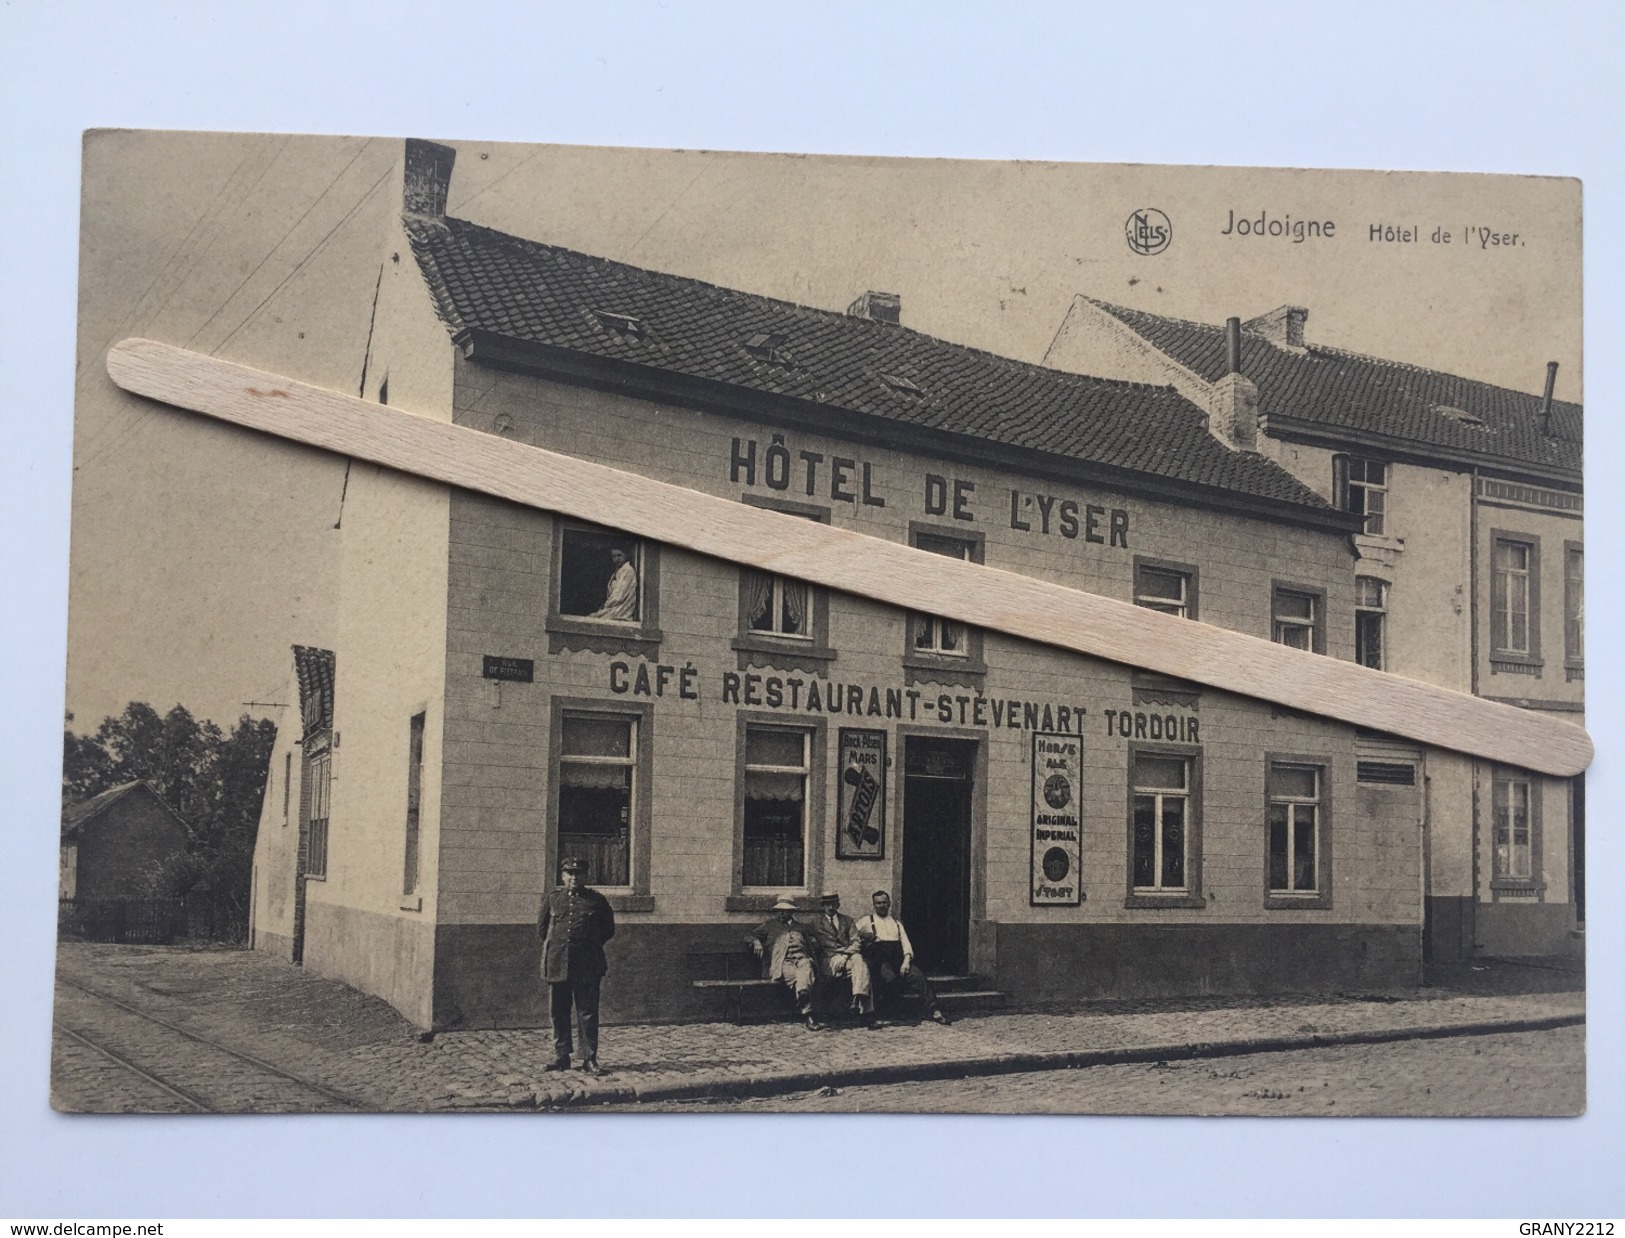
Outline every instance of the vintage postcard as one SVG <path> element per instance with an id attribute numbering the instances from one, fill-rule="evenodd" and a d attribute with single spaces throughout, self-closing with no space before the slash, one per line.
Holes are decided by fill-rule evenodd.
<path id="1" fill-rule="evenodd" d="M 880 602 L 785 569 L 769 536 L 735 562 L 632 519 L 639 500 L 526 505 L 245 430 L 122 391 L 106 370 L 109 349 L 138 337 L 742 506 L 862 534 L 949 573 L 994 569 L 1281 647 L 1500 703 L 1565 723 L 1584 721 L 1580 183 L 1552 177 L 949 161 L 514 145 L 451 140 L 109 131 L 86 135 L 53 1101 L 63 1111 L 215 1112 L 628 1109 L 1338 1115 L 1576 1114 L 1584 1110 L 1585 781 L 1389 727 L 1163 672 L 1150 652 L 1098 657 L 1022 635 L 1011 617 Z"/>

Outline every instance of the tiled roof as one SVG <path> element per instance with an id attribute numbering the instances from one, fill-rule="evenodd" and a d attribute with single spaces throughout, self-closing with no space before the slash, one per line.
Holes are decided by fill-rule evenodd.
<path id="1" fill-rule="evenodd" d="M 76 835 L 82 826 L 139 788 L 148 792 L 162 804 L 162 800 L 144 781 L 136 780 L 113 787 L 85 800 L 64 807 L 62 812 L 61 833 L 64 840 Z"/>
<path id="2" fill-rule="evenodd" d="M 304 737 L 308 737 L 316 731 L 333 728 L 335 657 L 331 650 L 295 645 L 293 649 L 296 677 L 298 684 Z"/>
<path id="3" fill-rule="evenodd" d="M 1290 505 L 1327 510 L 1325 502 L 1267 458 L 1230 451 L 1207 432 L 1205 413 L 1169 387 L 1136 384 L 1067 373 L 973 349 L 888 323 L 802 306 L 517 238 L 457 219 L 429 220 L 407 215 L 403 220 L 424 275 L 453 334 L 482 331 L 510 340 L 562 349 L 945 433 Z"/>
<path id="4" fill-rule="evenodd" d="M 1415 445 L 1550 469 L 1580 470 L 1582 445 L 1582 405 L 1553 401 L 1550 435 L 1541 433 L 1541 395 L 1512 390 L 1451 374 L 1312 344 L 1300 350 L 1283 346 L 1243 326 L 1241 371 L 1259 387 L 1261 413 L 1312 421 L 1324 427 L 1377 435 Z M 1224 327 L 1162 316 L 1086 298 L 1205 381 L 1214 382 L 1225 372 Z"/>

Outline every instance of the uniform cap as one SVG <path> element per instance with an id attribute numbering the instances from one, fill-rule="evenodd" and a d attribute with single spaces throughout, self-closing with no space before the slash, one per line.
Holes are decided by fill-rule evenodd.
<path id="1" fill-rule="evenodd" d="M 781 897 L 773 904 L 773 910 L 788 910 L 792 911 L 797 910 L 797 906 L 795 902 L 788 897 Z"/>
<path id="2" fill-rule="evenodd" d="M 561 871 L 581 874 L 587 870 L 587 864 L 585 860 L 578 857 L 570 857 L 561 862 Z"/>

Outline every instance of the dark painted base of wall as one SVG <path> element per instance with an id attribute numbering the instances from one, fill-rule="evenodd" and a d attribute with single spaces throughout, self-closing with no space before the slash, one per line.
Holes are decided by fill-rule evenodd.
<path id="1" fill-rule="evenodd" d="M 1421 936 L 1416 927 L 1333 924 L 1225 925 L 1103 925 L 1059 926 L 1003 924 L 999 925 L 997 982 L 1020 1003 L 1090 999 L 1209 995 L 1249 995 L 1396 989 L 1417 986 L 1421 980 Z"/>
<path id="2" fill-rule="evenodd" d="M 1577 955 L 1583 951 L 1583 941 L 1574 934 L 1574 908 L 1571 904 L 1503 901 L 1483 904 L 1476 909 L 1476 941 L 1479 955 L 1505 958 Z"/>
<path id="3" fill-rule="evenodd" d="M 717 975 L 714 958 L 694 958 L 729 953 L 743 956 L 749 927 L 739 924 L 639 924 L 622 921 L 606 949 L 609 971 L 602 988 L 601 1018 L 604 1023 L 705 1021 L 720 1018 L 725 1005 L 721 993 L 694 989 L 691 981 L 704 975 Z M 445 1030 L 478 1027 L 536 1027 L 548 1025 L 546 986 L 539 978 L 540 947 L 533 924 L 515 925 L 441 925 L 437 931 L 434 1029 Z M 794 1013 L 786 997 L 785 1015 Z"/>
<path id="4" fill-rule="evenodd" d="M 1574 909 L 1570 904 L 1509 901 L 1476 904 L 1471 897 L 1430 897 L 1427 901 L 1427 962 L 1446 965 L 1482 957 L 1515 958 L 1575 957 L 1583 954 L 1583 939 L 1575 933 Z"/>
<path id="5" fill-rule="evenodd" d="M 1342 925 L 1052 926 L 999 924 L 994 981 L 1021 1003 L 1110 998 L 1387 990 L 1413 987 L 1421 983 L 1421 933 L 1414 927 Z M 714 974 L 715 954 L 742 950 L 746 929 L 738 924 L 623 924 L 607 949 L 609 972 L 601 992 L 604 1023 L 701 1021 L 721 1018 L 725 1003 L 720 991 L 693 989 L 692 979 Z M 532 925 L 441 925 L 437 932 L 433 1027 L 438 1030 L 496 1027 L 539 1027 L 548 1024 L 545 986 L 539 979 L 540 948 Z M 753 995 L 763 1011 L 774 1009 L 776 994 Z M 781 1001 L 786 1019 L 793 1015 L 787 996 Z"/>
<path id="6" fill-rule="evenodd" d="M 293 940 L 291 936 L 255 929 L 253 940 L 253 948 L 257 951 L 265 953 L 282 960 L 291 962 L 293 958 Z"/>
<path id="7" fill-rule="evenodd" d="M 1441 964 L 1450 964 L 1463 961 L 1474 956 L 1474 900 L 1469 896 L 1429 896 L 1426 900 L 1426 940 L 1427 962 Z"/>

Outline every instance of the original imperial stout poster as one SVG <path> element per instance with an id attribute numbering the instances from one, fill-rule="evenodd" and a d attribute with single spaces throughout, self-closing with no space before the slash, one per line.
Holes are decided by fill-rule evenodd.
<path id="1" fill-rule="evenodd" d="M 622 502 L 565 517 L 242 430 L 121 392 L 105 370 L 110 346 L 144 336 L 366 402 L 901 547 L 947 574 L 997 570 L 1578 723 L 1585 693 L 1580 184 L 1541 177 L 876 159 L 253 134 L 97 132 L 86 139 L 53 1101 L 64 1111 L 723 1109 L 1422 1115 L 1575 1114 L 1584 1109 L 1585 784 L 1280 703 L 1009 635 L 1004 616 L 879 603 L 796 577 L 770 544 L 733 563 L 634 530 Z"/>

